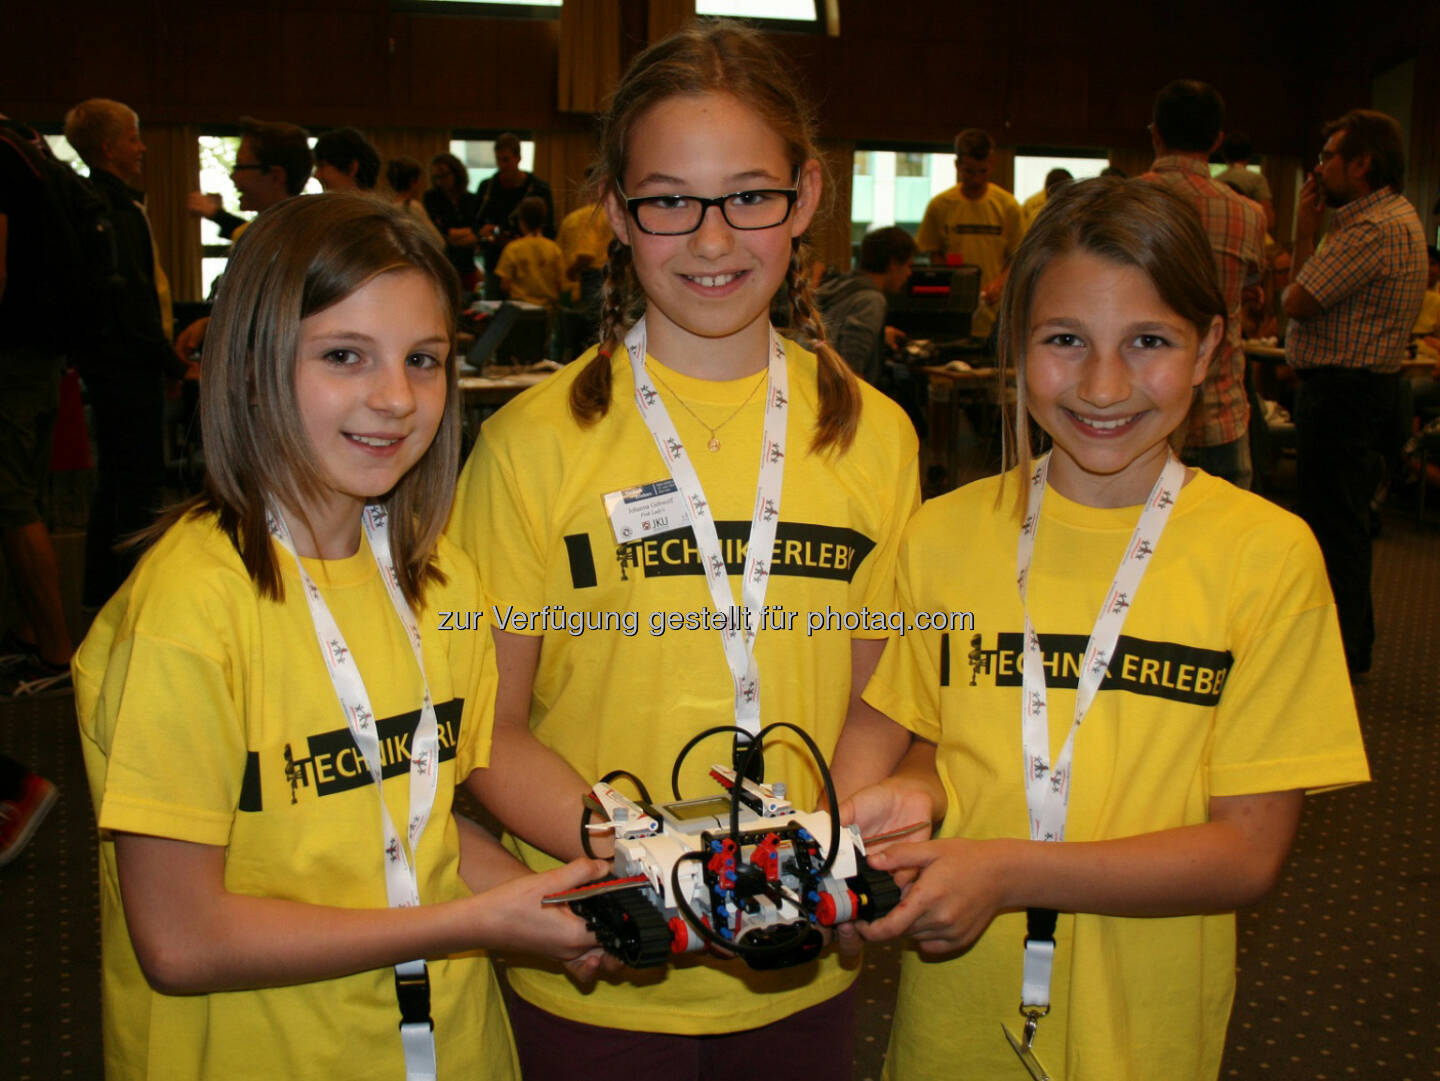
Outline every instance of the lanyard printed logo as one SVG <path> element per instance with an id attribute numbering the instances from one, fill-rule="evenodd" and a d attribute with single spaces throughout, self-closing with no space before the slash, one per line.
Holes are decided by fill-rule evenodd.
<path id="1" fill-rule="evenodd" d="M 1027 609 L 1027 592 L 1050 461 L 1049 454 L 1037 462 L 1030 480 L 1027 508 L 1017 546 L 1017 581 L 1024 618 L 1021 719 L 1024 779 L 1031 840 L 1045 842 L 1064 840 L 1075 739 L 1079 728 L 1107 672 L 1124 623 L 1184 481 L 1184 466 L 1170 454 L 1146 501 L 1087 642 L 1077 677 L 1074 716 L 1058 758 L 1051 764 L 1045 659 Z M 1005 1029 L 1007 1039 L 1034 1079 L 1047 1077 L 1031 1047 L 1039 1021 L 1049 1010 L 1053 966 L 1055 912 L 1033 908 L 1029 911 L 1022 984 L 1021 1012 L 1027 1019 L 1021 1040 Z"/>
<path id="2" fill-rule="evenodd" d="M 759 477 L 742 580 L 742 604 L 751 613 L 744 628 L 728 625 L 719 632 L 734 686 L 735 723 L 752 736 L 760 730 L 759 675 L 754 653 L 754 641 L 761 619 L 770 573 L 767 557 L 773 551 L 781 504 L 788 417 L 788 378 L 783 345 L 772 326 L 769 333 L 768 380 Z M 691 515 L 691 525 L 715 610 L 728 611 L 734 603 L 714 517 L 696 470 L 668 412 L 646 370 L 646 324 L 643 316 L 627 333 L 625 342 L 631 363 L 637 407 Z"/>
<path id="3" fill-rule="evenodd" d="M 383 797 L 383 762 L 370 697 L 349 647 L 320 591 L 300 560 L 284 517 L 274 508 L 267 510 L 267 524 L 272 535 L 293 557 L 301 579 L 319 646 L 352 738 L 371 773 L 381 814 L 383 863 L 388 904 L 392 907 L 411 907 L 420 905 L 415 854 L 433 808 L 440 755 L 437 719 L 425 673 L 418 622 L 400 590 L 390 542 L 387 510 L 373 504 L 364 508 L 362 523 L 385 588 L 410 643 L 424 686 L 419 719 L 411 743 L 409 770 L 409 813 L 405 845 L 400 838 Z M 403 1013 L 406 1021 L 400 1025 L 408 1077 L 416 1081 L 436 1075 L 433 1033 L 429 1025 L 413 1022 Z M 428 980 L 423 959 L 396 965 L 397 986 Z"/>

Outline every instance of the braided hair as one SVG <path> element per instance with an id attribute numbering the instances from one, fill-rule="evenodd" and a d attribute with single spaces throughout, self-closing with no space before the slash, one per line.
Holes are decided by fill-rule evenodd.
<path id="1" fill-rule="evenodd" d="M 760 115 L 784 141 L 792 165 L 798 170 L 807 162 L 818 159 L 810 110 L 778 54 L 754 31 L 722 20 L 698 22 L 637 55 L 612 96 L 602 121 L 599 153 L 590 175 L 599 201 L 614 198 L 624 172 L 628 137 L 637 120 L 654 105 L 673 96 L 718 93 L 730 95 Z M 787 275 L 795 325 L 813 341 L 818 363 L 819 414 L 811 450 L 845 452 L 853 441 L 859 422 L 861 395 L 855 375 L 827 342 L 805 269 L 806 244 L 796 241 Z M 644 298 L 635 276 L 630 248 L 617 239 L 611 243 L 603 293 L 599 349 L 571 387 L 570 412 L 583 427 L 607 414 L 612 398 L 611 357 L 622 348 L 625 329 L 639 314 Z"/>

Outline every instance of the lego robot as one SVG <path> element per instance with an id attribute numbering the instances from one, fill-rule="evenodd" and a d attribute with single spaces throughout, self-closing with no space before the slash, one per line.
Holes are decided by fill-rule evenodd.
<path id="1" fill-rule="evenodd" d="M 717 765 L 709 773 L 726 792 L 689 800 L 654 803 L 638 779 L 620 770 L 593 786 L 582 821 L 582 841 L 589 852 L 588 833 L 614 832 L 614 876 L 545 898 L 546 903 L 566 903 L 585 920 L 606 950 L 635 968 L 664 965 L 672 955 L 715 947 L 738 955 L 755 969 L 785 968 L 815 958 L 824 945 L 820 929 L 855 919 L 874 920 L 893 909 L 901 895 L 890 874 L 868 866 L 864 842 L 855 826 L 839 827 L 835 793 L 821 753 L 806 733 L 784 722 L 763 729 L 734 769 Z M 787 798 L 785 784 L 754 781 L 751 766 L 765 735 L 781 726 L 799 733 L 819 765 L 829 802 L 826 811 L 797 812 Z M 701 739 L 716 733 L 740 731 L 728 726 L 706 730 L 689 743 L 677 759 L 672 785 L 686 754 Z M 639 801 L 621 794 L 610 782 L 624 776 L 639 788 Z M 589 823 L 595 812 L 606 815 L 605 823 Z"/>

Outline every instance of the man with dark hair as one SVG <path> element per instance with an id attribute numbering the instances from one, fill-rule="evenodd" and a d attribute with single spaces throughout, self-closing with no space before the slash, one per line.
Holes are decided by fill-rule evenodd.
<path id="1" fill-rule="evenodd" d="M 1214 87 L 1194 80 L 1174 80 L 1155 97 L 1151 132 L 1156 158 L 1144 178 L 1168 187 L 1196 208 L 1214 253 L 1219 280 L 1228 308 L 1227 333 L 1215 352 L 1190 417 L 1182 459 L 1247 490 L 1253 480 L 1248 435 L 1249 407 L 1244 381 L 1245 357 L 1241 344 L 1241 301 L 1246 284 L 1259 285 L 1264 258 L 1264 213 L 1256 203 L 1209 177 L 1208 158 L 1221 142 L 1225 103 Z"/>
<path id="2" fill-rule="evenodd" d="M 1267 229 L 1274 229 L 1276 217 L 1271 187 L 1262 173 L 1247 167 L 1254 155 L 1251 140 L 1242 133 L 1232 131 L 1226 134 L 1221 144 L 1220 152 L 1228 167 L 1215 176 L 1215 180 L 1229 185 L 1241 194 L 1259 204 L 1266 217 Z"/>
<path id="3" fill-rule="evenodd" d="M 323 134 L 317 140 L 313 149 L 315 164 L 314 175 L 325 192 L 350 190 L 373 191 L 376 185 L 381 165 L 380 155 L 358 130 L 352 127 L 342 127 Z"/>
<path id="4" fill-rule="evenodd" d="M 822 282 L 816 295 L 828 341 L 859 376 L 874 385 L 881 374 L 883 346 L 904 340 L 899 331 L 885 325 L 888 308 L 886 295 L 900 292 L 910 277 L 916 243 L 905 230 L 893 226 L 870 231 L 861 243 L 858 267 L 848 274 Z"/>
<path id="5" fill-rule="evenodd" d="M 314 162 L 307 131 L 299 126 L 283 122 L 267 122 L 241 117 L 242 136 L 230 177 L 240 197 L 240 209 L 261 213 L 291 197 L 300 194 L 310 176 Z M 216 222 L 222 238 L 235 242 L 251 222 L 225 210 L 219 194 L 196 192 L 187 197 L 190 213 Z M 210 318 L 202 317 L 183 329 L 175 340 L 174 352 L 185 361 L 200 351 Z"/>
<path id="6" fill-rule="evenodd" d="M 545 181 L 519 168 L 521 149 L 519 137 L 510 133 L 503 133 L 493 142 L 497 172 L 479 183 L 476 194 L 479 202 L 475 230 L 479 239 L 486 276 L 485 296 L 490 299 L 501 299 L 500 287 L 494 272 L 506 245 L 523 234 L 515 212 L 523 200 L 532 196 L 544 201 L 546 209 L 542 235 L 554 239 L 554 212 L 551 188 Z"/>
<path id="7" fill-rule="evenodd" d="M 1401 367 L 1428 278 L 1425 240 L 1416 209 L 1403 197 L 1404 159 L 1402 129 L 1389 115 L 1369 110 L 1353 110 L 1324 127 L 1325 142 L 1316 166 L 1300 192 L 1293 258 L 1294 278 L 1283 294 L 1284 310 L 1291 320 L 1286 341 L 1287 361 L 1299 377 L 1294 412 L 1297 440 L 1298 510 L 1319 540 L 1336 601 L 1347 662 L 1352 672 L 1368 672 L 1375 633 L 1371 591 L 1371 502 L 1398 434 L 1396 421 Z M 1334 209 L 1324 247 L 1316 251 L 1316 237 L 1326 206 Z"/>
<path id="8" fill-rule="evenodd" d="M 1022 233 L 1020 206 L 1012 194 L 989 181 L 994 141 L 981 129 L 964 129 L 955 138 L 957 185 L 930 199 L 916 238 L 918 248 L 940 261 L 947 255 L 960 254 L 965 262 L 980 267 L 982 304 L 971 321 L 974 335 L 985 336 L 994 321 L 994 305 L 998 302 L 1008 262 L 1019 242 Z"/>
<path id="9" fill-rule="evenodd" d="M 240 196 L 240 210 L 261 212 L 302 191 L 312 172 L 314 158 L 309 147 L 309 133 L 303 128 L 285 122 L 267 122 L 243 116 L 240 121 L 242 136 L 230 178 Z M 226 211 L 219 195 L 196 192 L 190 195 L 187 204 L 191 212 L 217 222 L 222 237 L 233 240 L 238 238 L 248 224 L 247 220 Z"/>

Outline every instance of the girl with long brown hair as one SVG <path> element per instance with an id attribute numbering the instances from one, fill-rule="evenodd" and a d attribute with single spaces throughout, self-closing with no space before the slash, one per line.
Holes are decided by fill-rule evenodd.
<path id="1" fill-rule="evenodd" d="M 588 859 L 547 875 L 531 875 L 481 830 L 451 813 L 454 786 L 488 760 L 495 674 L 488 636 L 444 633 L 442 617 L 483 607 L 474 566 L 442 536 L 459 455 L 453 327 L 457 277 L 435 242 L 404 212 L 359 195 L 302 196 L 265 213 L 237 244 L 206 340 L 201 391 L 207 472 L 205 491 L 162 519 L 136 570 L 100 613 L 74 660 L 77 711 L 100 835 L 105 1070 L 109 1078 L 408 1077 L 516 1078 L 515 1058 L 484 947 L 527 950 L 593 967 L 593 939 L 575 916 L 540 909 L 541 895 L 594 876 L 604 866 Z"/>
<path id="2" fill-rule="evenodd" d="M 462 477 L 450 530 L 476 559 L 494 604 L 500 671 L 494 768 L 477 776 L 480 793 L 515 835 L 527 864 L 545 868 L 580 851 L 579 818 L 587 787 L 615 768 L 630 770 L 654 792 L 667 791 L 674 758 L 691 736 L 718 724 L 736 724 L 748 735 L 773 720 L 806 728 L 828 755 L 882 645 L 897 535 L 918 501 L 916 437 L 899 408 L 858 382 L 828 345 L 810 293 L 804 237 L 822 202 L 822 176 L 807 110 L 785 65 L 758 34 L 722 23 L 698 25 L 644 51 L 622 79 L 605 118 L 594 182 L 617 237 L 610 249 L 600 346 L 487 421 Z M 807 1077 L 849 1078 L 853 1052 L 851 969 L 832 956 L 800 967 L 763 973 L 704 954 L 685 954 L 662 973 L 616 975 L 582 996 L 559 973 L 511 967 L 512 1013 L 527 1079 L 569 1078 L 581 1061 L 588 1077 L 680 1079 L 716 1076 L 742 1062 L 772 1061 L 779 1046 L 803 1048 Z M 765 776 L 788 783 L 792 802 L 814 805 L 820 780 L 799 742 L 777 739 L 764 747 Z M 769 323 L 770 302 L 782 285 L 788 287 L 794 322 L 816 346 L 813 352 L 780 338 Z M 691 755 L 679 779 L 686 795 L 707 790 L 705 763 L 732 756 L 730 746 Z"/>

